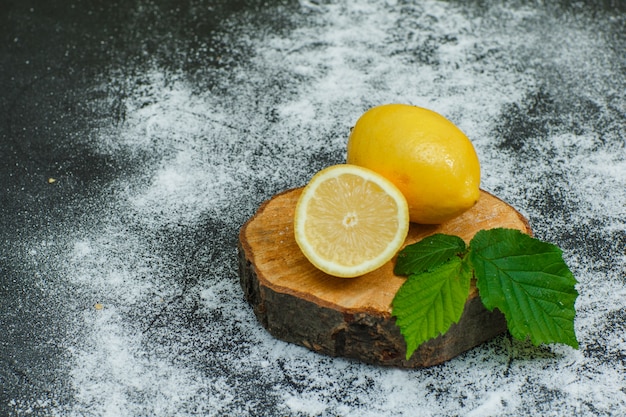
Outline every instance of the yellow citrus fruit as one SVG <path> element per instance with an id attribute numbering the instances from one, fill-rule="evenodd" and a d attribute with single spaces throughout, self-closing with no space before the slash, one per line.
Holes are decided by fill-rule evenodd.
<path id="1" fill-rule="evenodd" d="M 463 132 L 450 121 L 436 112 L 420 107 L 402 104 L 387 104 L 370 109 L 359 118 L 350 135 L 347 147 L 347 163 L 368 168 L 384 176 L 399 188 L 408 202 L 411 221 L 424 224 L 438 224 L 457 216 L 473 206 L 480 196 L 480 167 L 478 157 L 472 144 Z"/>
<path id="2" fill-rule="evenodd" d="M 408 206 L 402 193 L 389 181 L 382 176 L 368 169 L 349 164 L 341 164 L 326 168 L 316 174 L 305 187 L 296 206 L 294 222 L 295 239 L 304 254 L 315 267 L 329 274 L 340 277 L 355 277 L 377 269 L 390 260 L 402 246 L 407 235 L 409 226 Z"/>

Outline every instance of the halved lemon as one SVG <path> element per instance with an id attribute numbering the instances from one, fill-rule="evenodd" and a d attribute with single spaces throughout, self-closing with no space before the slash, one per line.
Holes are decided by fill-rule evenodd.
<path id="1" fill-rule="evenodd" d="M 366 168 L 347 164 L 341 164 L 326 168 L 316 174 L 305 187 L 297 203 L 294 221 L 295 240 L 305 256 L 317 268 L 331 275 L 339 277 L 356 277 L 377 269 L 390 260 L 403 245 L 409 228 L 409 214 L 406 199 L 394 184 L 379 174 Z"/>

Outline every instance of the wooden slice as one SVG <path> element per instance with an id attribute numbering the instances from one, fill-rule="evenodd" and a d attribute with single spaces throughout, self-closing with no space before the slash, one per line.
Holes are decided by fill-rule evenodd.
<path id="1" fill-rule="evenodd" d="M 339 278 L 327 275 L 316 268 L 306 259 L 295 242 L 293 227 L 293 219 L 296 203 L 303 189 L 299 188 L 284 192 L 263 203 L 255 215 L 241 227 L 239 238 L 239 274 L 242 288 L 260 323 L 276 338 L 301 345 L 320 353 L 357 359 L 367 363 L 411 368 L 431 366 L 441 363 L 506 331 L 506 323 L 500 311 L 489 312 L 484 308 L 473 282 L 461 321 L 452 326 L 447 333 L 423 344 L 406 360 L 406 345 L 391 313 L 391 301 L 406 278 L 393 275 L 394 259 L 377 270 L 357 278 Z M 404 245 L 413 243 L 431 234 L 442 233 L 458 235 L 468 243 L 478 230 L 499 227 L 514 228 L 530 234 L 531 230 L 526 219 L 512 207 L 484 190 L 477 204 L 459 217 L 440 225 L 412 225 Z"/>

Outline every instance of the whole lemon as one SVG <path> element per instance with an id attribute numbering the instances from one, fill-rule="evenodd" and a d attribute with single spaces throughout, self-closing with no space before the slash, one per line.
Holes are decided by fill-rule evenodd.
<path id="1" fill-rule="evenodd" d="M 473 145 L 463 132 L 450 121 L 436 112 L 420 107 L 403 104 L 387 104 L 369 109 L 359 118 L 350 135 L 347 147 L 347 163 L 368 168 L 384 176 L 398 187 L 408 201 L 410 221 L 423 224 L 438 224 L 457 216 L 473 206 L 478 201 L 480 194 L 480 164 Z"/>

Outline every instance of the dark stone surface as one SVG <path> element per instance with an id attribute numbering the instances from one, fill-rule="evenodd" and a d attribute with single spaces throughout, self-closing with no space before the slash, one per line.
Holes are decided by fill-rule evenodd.
<path id="1" fill-rule="evenodd" d="M 0 415 L 120 415 L 325 415 L 408 415 L 419 409 L 431 415 L 618 415 L 626 413 L 624 366 L 625 211 L 626 5 L 618 0 L 568 2 L 503 1 L 398 2 L 141 0 L 130 2 L 4 0 L 0 2 L 0 358 Z M 343 161 L 345 137 L 358 115 L 368 107 L 386 101 L 401 101 L 433 107 L 463 126 L 481 154 L 485 187 L 528 215 L 536 235 L 561 246 L 579 282 L 577 329 L 582 348 L 577 353 L 561 347 L 534 347 L 502 337 L 439 368 L 400 374 L 358 363 L 324 357 L 272 339 L 256 321 L 241 292 L 237 276 L 237 231 L 263 200 L 288 187 L 303 185 L 318 168 Z"/>

